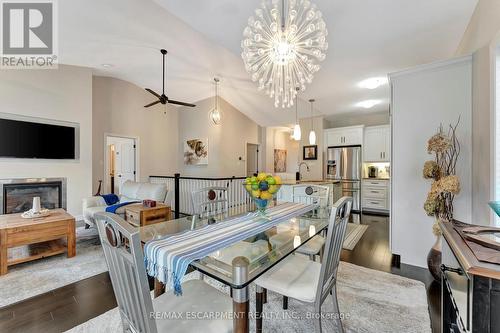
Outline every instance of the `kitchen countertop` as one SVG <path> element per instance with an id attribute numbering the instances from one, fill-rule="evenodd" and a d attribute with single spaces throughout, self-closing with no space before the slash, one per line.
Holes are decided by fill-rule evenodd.
<path id="1" fill-rule="evenodd" d="M 390 180 L 390 178 L 386 177 L 363 177 L 363 180 Z"/>

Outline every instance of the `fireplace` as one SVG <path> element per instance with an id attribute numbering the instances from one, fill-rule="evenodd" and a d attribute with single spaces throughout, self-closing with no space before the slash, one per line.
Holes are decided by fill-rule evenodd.
<path id="1" fill-rule="evenodd" d="M 61 208 L 66 209 L 66 178 L 39 178 L 31 179 L 16 179 L 0 180 L 0 214 L 22 213 L 32 208 L 33 197 L 40 197 L 42 208 L 52 209 Z"/>

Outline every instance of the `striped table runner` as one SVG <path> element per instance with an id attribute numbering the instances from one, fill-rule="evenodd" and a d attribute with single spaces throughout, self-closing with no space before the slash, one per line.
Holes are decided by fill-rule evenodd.
<path id="1" fill-rule="evenodd" d="M 270 220 L 265 220 L 253 213 L 248 214 L 223 221 L 194 230 L 189 230 L 178 234 L 166 236 L 160 239 L 148 241 L 144 247 L 146 269 L 149 275 L 154 277 L 173 288 L 176 295 L 182 295 L 181 280 L 191 262 L 203 258 L 216 251 L 227 247 L 237 242 L 248 238 L 265 231 L 281 222 L 306 213 L 318 206 L 313 204 L 291 203 L 283 203 L 267 210 L 267 214 Z"/>

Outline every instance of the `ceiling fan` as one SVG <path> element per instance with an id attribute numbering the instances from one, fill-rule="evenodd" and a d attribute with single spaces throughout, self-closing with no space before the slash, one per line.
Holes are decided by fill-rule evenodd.
<path id="1" fill-rule="evenodd" d="M 164 105 L 168 103 L 170 104 L 174 104 L 184 106 L 193 107 L 197 106 L 195 104 L 187 103 L 170 99 L 165 94 L 165 59 L 167 52 L 167 50 L 163 49 L 159 50 L 161 51 L 163 59 L 163 84 L 162 93 L 161 95 L 157 93 L 151 89 L 147 88 L 144 89 L 158 98 L 158 100 L 144 106 L 145 108 L 150 107 L 159 103 L 164 104 Z"/>

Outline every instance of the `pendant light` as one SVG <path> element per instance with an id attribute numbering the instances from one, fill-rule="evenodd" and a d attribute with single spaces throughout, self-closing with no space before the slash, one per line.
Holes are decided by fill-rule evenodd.
<path id="1" fill-rule="evenodd" d="M 313 121 L 313 104 L 315 101 L 314 99 L 310 99 L 309 101 L 311 104 L 311 129 L 309 135 L 309 144 L 311 145 L 315 145 L 316 143 L 316 134 L 314 130 Z"/>
<path id="2" fill-rule="evenodd" d="M 211 111 L 210 114 L 210 118 L 215 125 L 219 125 L 221 118 L 221 114 L 219 108 L 219 101 L 218 90 L 219 78 L 214 78 L 215 86 L 215 96 L 214 107 Z"/>
<path id="3" fill-rule="evenodd" d="M 299 124 L 298 113 L 298 92 L 299 88 L 296 88 L 297 92 L 295 98 L 296 116 L 296 122 L 294 127 L 293 136 L 294 140 L 299 141 L 301 140 L 301 129 Z"/>

